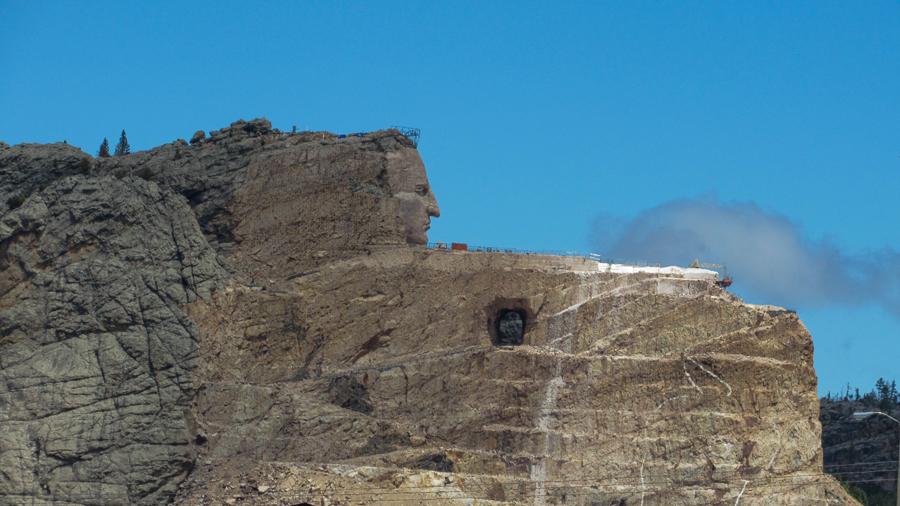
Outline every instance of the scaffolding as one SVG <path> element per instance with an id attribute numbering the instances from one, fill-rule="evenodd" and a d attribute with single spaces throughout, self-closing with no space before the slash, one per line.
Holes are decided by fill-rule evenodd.
<path id="1" fill-rule="evenodd" d="M 418 147 L 418 144 L 420 136 L 420 129 L 411 127 L 397 126 L 391 127 L 398 130 L 401 134 L 409 139 L 412 143 L 414 147 Z"/>
<path id="2" fill-rule="evenodd" d="M 732 278 L 728 273 L 727 267 L 723 264 L 707 263 L 702 263 L 699 259 L 695 259 L 690 265 L 691 268 L 700 268 L 713 270 L 719 273 L 720 279 L 715 283 L 722 288 L 727 288 L 731 286 L 733 282 Z"/>

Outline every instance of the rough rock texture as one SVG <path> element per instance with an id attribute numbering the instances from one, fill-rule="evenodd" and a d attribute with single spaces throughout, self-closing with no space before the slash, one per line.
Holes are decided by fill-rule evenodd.
<path id="1" fill-rule="evenodd" d="M 421 162 L 410 141 L 394 130 L 341 139 L 332 134 L 310 132 L 294 135 L 274 131 L 266 120 L 239 121 L 190 146 L 182 140 L 145 152 L 99 160 L 96 172 L 120 175 L 135 174 L 175 190 L 189 200 L 208 239 L 235 264 L 239 278 L 253 280 L 278 279 L 312 269 L 335 259 L 348 258 L 380 248 L 424 242 L 430 216 L 440 215 Z"/>
<path id="2" fill-rule="evenodd" d="M 12 504 L 122 504 L 130 502 L 163 503 L 173 495 L 178 484 L 192 468 L 193 458 L 186 409 L 193 395 L 188 373 L 196 359 L 196 329 L 181 308 L 199 296 L 206 296 L 225 275 L 182 197 L 138 178 L 67 176 L 85 155 L 72 148 L 56 145 L 41 149 L 34 146 L 14 147 L 1 153 L 2 187 L 14 179 L 27 196 L 17 207 L 4 213 L 0 222 L 0 467 L 0 502 Z M 26 161 L 37 152 L 36 163 Z"/>
<path id="3" fill-rule="evenodd" d="M 324 133 L 284 134 L 256 119 L 149 151 L 84 163 L 85 155 L 70 148 L 17 146 L 0 152 L 3 199 L 28 186 L 0 218 L 0 317 L 0 504 L 160 504 L 173 499 L 179 504 L 796 504 L 841 503 L 845 499 L 823 475 L 811 338 L 793 312 L 744 304 L 716 286 L 714 278 L 691 270 L 661 274 L 608 272 L 588 259 L 424 249 L 429 218 L 440 214 L 413 143 L 394 129 L 346 138 Z"/>
<path id="4" fill-rule="evenodd" d="M 80 150 L 64 143 L 46 145 L 30 144 L 20 144 L 13 149 L 0 147 L 0 208 L 0 212 L 5 213 L 21 205 L 25 198 L 60 178 L 71 175 L 89 173 L 92 165 L 91 158 Z"/>
<path id="5" fill-rule="evenodd" d="M 398 473 L 397 468 L 435 470 L 433 462 L 441 462 L 459 497 L 529 504 L 640 504 L 732 504 L 741 492 L 746 504 L 803 504 L 807 497 L 824 499 L 811 339 L 793 312 L 742 304 L 708 281 L 646 275 L 620 275 L 597 272 L 592 261 L 475 253 L 451 253 L 405 250 L 341 262 L 273 290 L 234 286 L 215 295 L 208 303 L 193 304 L 191 314 L 200 327 L 203 362 L 196 373 L 198 425 L 209 441 L 203 457 L 213 465 L 200 468 L 193 483 L 217 487 L 222 477 L 259 468 L 252 478 L 286 494 L 291 486 L 264 480 L 268 462 L 321 463 L 361 466 L 394 474 L 387 482 L 416 483 L 433 474 Z M 522 307 L 530 317 L 522 346 L 497 348 L 491 344 L 491 314 L 497 306 Z M 335 491 L 328 499 L 355 504 L 388 499 L 388 485 L 340 485 L 352 468 L 311 468 L 310 472 L 333 475 Z M 189 504 L 215 492 L 203 485 L 185 498 Z M 376 497 L 355 503 L 345 487 Z M 301 498 L 314 503 L 323 494 L 310 493 Z M 434 496 L 415 484 L 422 497 Z"/>

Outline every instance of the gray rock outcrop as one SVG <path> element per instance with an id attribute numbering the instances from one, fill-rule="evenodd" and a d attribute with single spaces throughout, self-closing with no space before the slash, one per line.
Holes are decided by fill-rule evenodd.
<path id="1" fill-rule="evenodd" d="M 22 204 L 28 196 L 65 176 L 89 173 L 92 166 L 92 159 L 80 150 L 64 143 L 42 145 L 38 144 L 23 144 L 0 151 L 0 203 L 0 215 Z"/>
<path id="2" fill-rule="evenodd" d="M 180 195 L 138 177 L 80 176 L 86 155 L 69 146 L 15 146 L 0 155 L 2 202 L 14 195 L 25 196 L 15 209 L 4 209 L 0 224 L 0 438 L 0 504 L 160 504 L 168 502 L 193 465 L 192 432 L 186 413 L 192 394 L 189 372 L 196 358 L 197 331 L 181 307 L 210 293 L 224 278 L 225 271 L 199 228 L 187 203 Z"/>

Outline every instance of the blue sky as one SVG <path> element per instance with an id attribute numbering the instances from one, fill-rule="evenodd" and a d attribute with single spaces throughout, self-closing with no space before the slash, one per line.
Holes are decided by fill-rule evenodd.
<path id="1" fill-rule="evenodd" d="M 431 239 L 534 249 L 591 250 L 598 216 L 626 221 L 672 200 L 700 198 L 756 204 L 763 212 L 788 218 L 807 241 L 826 243 L 854 258 L 876 250 L 900 251 L 900 5 L 893 1 L 849 2 L 264 2 L 0 2 L 0 139 L 9 143 L 67 141 L 94 154 L 101 139 L 126 128 L 133 148 L 141 149 L 223 126 L 238 118 L 268 117 L 276 127 L 353 132 L 401 124 L 422 128 L 420 150 L 444 214 L 433 223 Z M 796 308 L 814 335 L 821 390 L 838 390 L 846 381 L 867 388 L 879 376 L 900 378 L 900 319 L 875 302 L 802 303 Z M 740 277 L 733 288 L 751 302 L 769 302 L 741 287 Z"/>

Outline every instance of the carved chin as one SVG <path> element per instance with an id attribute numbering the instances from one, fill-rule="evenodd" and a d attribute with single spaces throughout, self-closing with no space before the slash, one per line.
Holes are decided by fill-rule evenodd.
<path id="1" fill-rule="evenodd" d="M 427 234 L 425 230 L 407 230 L 406 240 L 410 244 L 421 245 L 425 245 L 427 242 Z"/>

